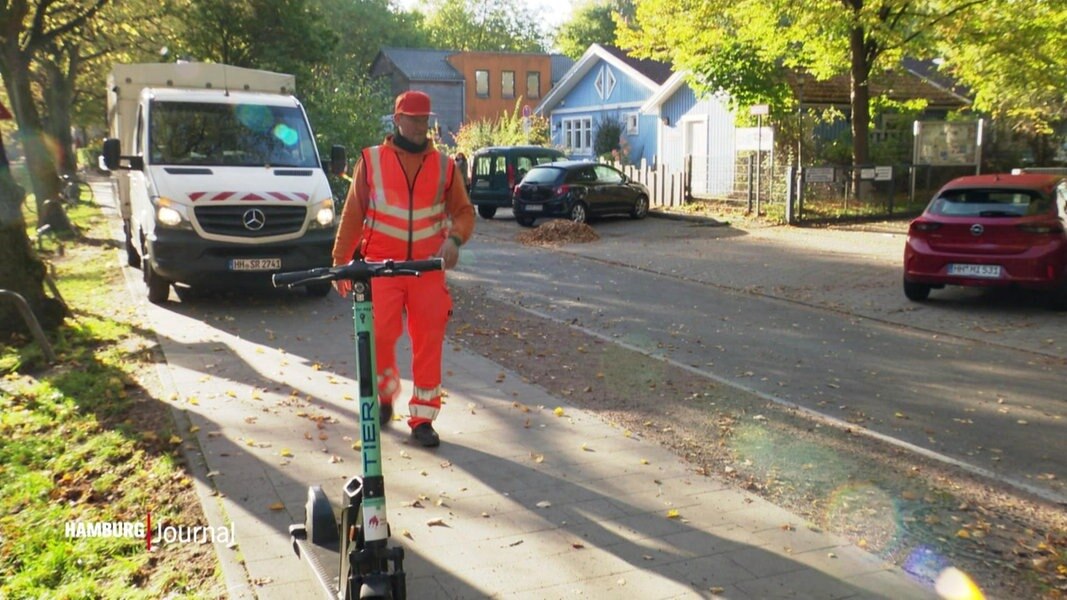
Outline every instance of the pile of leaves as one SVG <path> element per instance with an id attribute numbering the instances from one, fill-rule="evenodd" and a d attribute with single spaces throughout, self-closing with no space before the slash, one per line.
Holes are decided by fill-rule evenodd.
<path id="1" fill-rule="evenodd" d="M 549 246 L 556 246 L 568 243 L 586 243 L 600 240 L 599 236 L 593 228 L 586 224 L 563 220 L 554 220 L 545 223 L 533 229 L 522 232 L 518 235 L 517 240 L 524 245 Z"/>

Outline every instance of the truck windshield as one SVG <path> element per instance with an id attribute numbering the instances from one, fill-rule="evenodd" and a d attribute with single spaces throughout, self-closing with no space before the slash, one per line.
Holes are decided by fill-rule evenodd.
<path id="1" fill-rule="evenodd" d="M 156 101 L 151 104 L 149 141 L 152 164 L 231 166 L 264 166 L 312 168 L 318 166 L 314 143 L 301 108 L 279 106 Z"/>

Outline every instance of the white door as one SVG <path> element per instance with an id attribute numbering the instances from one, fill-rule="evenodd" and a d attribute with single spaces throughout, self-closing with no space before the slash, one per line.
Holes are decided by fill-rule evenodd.
<path id="1" fill-rule="evenodd" d="M 693 195 L 701 195 L 707 193 L 708 173 L 707 124 L 706 120 L 685 121 L 684 134 L 684 155 L 692 158 L 692 177 L 691 182 Z"/>

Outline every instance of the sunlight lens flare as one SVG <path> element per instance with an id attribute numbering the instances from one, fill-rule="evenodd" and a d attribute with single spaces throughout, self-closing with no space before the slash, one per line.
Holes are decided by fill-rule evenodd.
<path id="1" fill-rule="evenodd" d="M 943 600 L 984 600 L 984 596 L 980 589 L 967 574 L 953 567 L 949 567 L 941 571 L 935 583 L 935 590 Z"/>

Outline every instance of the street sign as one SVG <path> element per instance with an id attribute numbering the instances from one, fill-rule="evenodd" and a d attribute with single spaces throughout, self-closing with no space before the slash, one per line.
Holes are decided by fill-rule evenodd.
<path id="1" fill-rule="evenodd" d="M 760 128 L 739 128 L 735 129 L 735 151 L 770 151 L 773 149 L 774 137 L 773 128 L 769 127 L 764 127 Z"/>
<path id="2" fill-rule="evenodd" d="M 833 183 L 835 180 L 835 169 L 832 167 L 809 167 L 804 169 L 804 178 L 807 183 Z"/>
<path id="3" fill-rule="evenodd" d="M 763 116 L 769 114 L 769 105 L 765 104 L 758 104 L 750 106 L 750 115 L 755 116 Z"/>
<path id="4" fill-rule="evenodd" d="M 894 168 L 891 166 L 876 166 L 874 169 L 874 181 L 891 181 L 893 178 L 892 172 Z"/>

